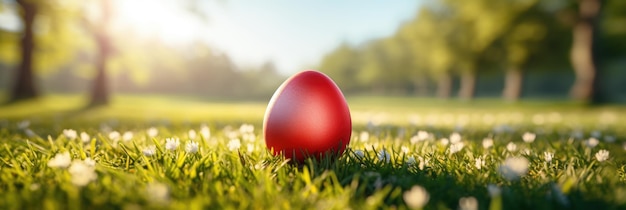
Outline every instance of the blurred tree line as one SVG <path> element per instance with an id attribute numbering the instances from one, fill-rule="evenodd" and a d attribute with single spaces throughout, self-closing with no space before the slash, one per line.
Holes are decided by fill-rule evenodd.
<path id="1" fill-rule="evenodd" d="M 468 100 L 478 95 L 494 96 L 501 95 L 505 100 L 516 101 L 523 95 L 531 95 L 535 97 L 564 97 L 568 95 L 574 99 L 590 103 L 601 103 L 610 100 L 623 100 L 626 96 L 626 33 L 626 1 L 617 0 L 430 0 L 424 2 L 414 18 L 406 22 L 391 36 L 356 45 L 343 43 L 325 56 L 318 68 L 331 76 L 347 94 L 387 94 L 433 96 L 448 98 L 456 94 L 461 99 Z"/>
<path id="2" fill-rule="evenodd" d="M 0 0 L 0 12 L 17 12 L 22 26 L 20 31 L 14 31 L 0 27 L 0 89 L 7 90 L 9 101 L 18 101 L 38 97 L 43 89 L 48 92 L 89 93 L 89 106 L 103 105 L 109 103 L 111 92 L 141 93 L 162 93 L 195 96 L 207 98 L 252 99 L 257 98 L 268 99 L 284 78 L 278 74 L 273 64 L 269 62 L 261 66 L 239 67 L 232 62 L 227 55 L 214 50 L 206 44 L 198 42 L 182 46 L 164 43 L 157 39 L 141 38 L 128 31 L 114 33 L 111 29 L 112 4 L 116 1 L 102 0 Z M 206 18 L 199 14 L 197 18 Z M 188 1 L 191 5 L 196 2 Z"/>

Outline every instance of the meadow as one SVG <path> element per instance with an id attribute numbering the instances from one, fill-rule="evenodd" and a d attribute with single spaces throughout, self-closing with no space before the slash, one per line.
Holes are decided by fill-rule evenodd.
<path id="1" fill-rule="evenodd" d="M 626 107 L 612 105 L 592 108 L 569 102 L 540 100 L 506 103 L 497 100 L 483 99 L 467 102 L 395 97 L 348 97 L 353 120 L 353 134 L 348 150 L 338 159 L 327 158 L 298 165 L 270 154 L 266 149 L 262 133 L 262 123 L 266 102 L 203 100 L 181 97 L 117 95 L 110 106 L 84 110 L 84 97 L 79 95 L 49 95 L 38 100 L 0 105 L 0 209 L 423 209 L 626 209 Z"/>

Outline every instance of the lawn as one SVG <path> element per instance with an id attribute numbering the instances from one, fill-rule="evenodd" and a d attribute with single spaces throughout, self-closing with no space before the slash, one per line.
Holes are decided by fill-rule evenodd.
<path id="1" fill-rule="evenodd" d="M 311 160 L 301 165 L 292 164 L 283 158 L 272 156 L 265 147 L 262 132 L 262 123 L 266 102 L 203 100 L 181 97 L 118 95 L 110 106 L 94 109 L 82 109 L 85 102 L 81 95 L 51 95 L 38 100 L 0 106 L 0 209 L 375 209 L 600 209 L 626 209 L 626 108 L 617 106 L 587 108 L 575 103 L 537 100 L 511 104 L 489 99 L 465 102 L 393 97 L 348 97 L 354 124 L 352 137 L 348 150 L 338 159 Z"/>

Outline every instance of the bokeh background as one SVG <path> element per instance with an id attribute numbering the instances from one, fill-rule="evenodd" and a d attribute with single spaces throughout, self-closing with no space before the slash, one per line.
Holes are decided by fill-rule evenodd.
<path id="1" fill-rule="evenodd" d="M 87 107 L 108 104 L 116 94 L 189 96 L 194 98 L 222 100 L 267 100 L 284 79 L 300 70 L 317 69 L 331 76 L 347 96 L 371 95 L 472 100 L 476 98 L 500 98 L 504 101 L 544 99 L 594 104 L 626 102 L 626 0 L 471 0 L 368 1 L 350 0 L 341 1 L 319 0 L 314 1 L 170 0 L 0 0 L 0 100 L 12 102 L 53 94 L 77 94 L 85 96 Z"/>

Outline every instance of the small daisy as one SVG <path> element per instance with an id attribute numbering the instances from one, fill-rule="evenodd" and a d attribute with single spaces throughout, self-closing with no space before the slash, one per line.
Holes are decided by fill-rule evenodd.
<path id="1" fill-rule="evenodd" d="M 91 158 L 87 157 L 89 158 L 86 158 L 83 162 L 87 165 L 93 167 L 95 167 L 96 161 Z"/>
<path id="2" fill-rule="evenodd" d="M 449 152 L 450 154 L 454 154 L 460 151 L 464 148 L 464 143 L 462 142 L 458 142 L 451 144 L 449 148 Z"/>
<path id="3" fill-rule="evenodd" d="M 455 132 L 451 134 L 449 138 L 450 142 L 450 143 L 454 144 L 460 142 L 462 138 L 460 134 L 456 132 Z"/>
<path id="4" fill-rule="evenodd" d="M 536 137 L 536 134 L 535 133 L 525 132 L 522 136 L 523 141 L 527 143 L 531 143 L 535 141 Z"/>
<path id="5" fill-rule="evenodd" d="M 208 140 L 209 139 L 211 135 L 210 128 L 206 125 L 202 125 L 200 131 L 201 136 L 206 140 Z"/>
<path id="6" fill-rule="evenodd" d="M 254 126 L 250 124 L 242 124 L 239 129 L 239 132 L 242 133 L 253 133 L 254 131 Z"/>
<path id="7" fill-rule="evenodd" d="M 416 164 L 416 160 L 412 155 L 410 158 L 409 156 L 406 162 L 406 164 L 411 166 Z"/>
<path id="8" fill-rule="evenodd" d="M 500 167 L 499 171 L 506 179 L 511 180 L 516 180 L 527 173 L 528 172 L 529 164 L 529 160 L 523 157 L 510 157 L 505 160 L 505 162 Z"/>
<path id="9" fill-rule="evenodd" d="M 429 194 L 426 190 L 426 189 L 418 185 L 414 185 L 411 189 L 403 193 L 403 198 L 408 207 L 414 209 L 420 209 L 422 208 L 428 203 L 429 199 Z"/>
<path id="10" fill-rule="evenodd" d="M 599 151 L 595 154 L 596 159 L 600 162 L 604 162 L 604 161 L 608 160 L 609 156 L 609 151 L 603 149 Z"/>
<path id="11" fill-rule="evenodd" d="M 227 147 L 228 147 L 230 151 L 234 151 L 239 149 L 241 146 L 241 141 L 239 139 L 235 138 L 233 139 L 232 139 L 228 142 Z"/>
<path id="12" fill-rule="evenodd" d="M 149 137 L 152 138 L 156 137 L 157 136 L 159 132 L 157 128 L 153 127 L 149 127 L 151 128 L 148 128 L 146 132 Z"/>
<path id="13" fill-rule="evenodd" d="M 174 137 L 175 138 L 166 138 L 166 142 L 165 147 L 167 150 L 173 151 L 177 149 L 180 144 L 180 140 L 179 139 Z"/>
<path id="14" fill-rule="evenodd" d="M 364 156 L 365 155 L 363 150 L 355 150 L 354 153 L 355 156 L 359 158 L 363 158 Z"/>
<path id="15" fill-rule="evenodd" d="M 188 153 L 192 153 L 192 154 L 197 152 L 198 150 L 198 143 L 194 141 L 189 141 L 185 146 L 185 151 Z"/>
<path id="16" fill-rule="evenodd" d="M 391 159 L 391 154 L 385 150 L 384 149 L 382 150 L 378 153 L 378 159 L 381 161 L 385 161 L 383 162 L 389 163 Z"/>
<path id="17" fill-rule="evenodd" d="M 49 166 L 47 167 L 56 168 L 67 168 L 71 163 L 71 158 L 70 153 L 66 151 L 66 152 L 56 154 L 54 158 L 50 159 L 47 164 Z"/>
<path id="18" fill-rule="evenodd" d="M 151 145 L 147 147 L 142 150 L 142 153 L 146 156 L 152 156 L 156 154 L 156 147 L 155 145 Z"/>
<path id="19" fill-rule="evenodd" d="M 484 138 L 482 142 L 482 144 L 483 148 L 487 149 L 491 148 L 494 144 L 494 142 L 492 138 Z"/>
<path id="20" fill-rule="evenodd" d="M 442 138 L 441 140 L 440 138 L 440 142 L 443 146 L 447 146 L 450 142 L 447 138 Z"/>
<path id="21" fill-rule="evenodd" d="M 81 132 L 80 134 L 80 138 L 83 143 L 87 143 L 91 141 L 91 139 L 89 135 L 85 132 Z"/>
<path id="22" fill-rule="evenodd" d="M 72 161 L 71 165 L 68 170 L 71 175 L 71 183 L 77 186 L 84 186 L 97 179 L 97 175 L 93 166 L 91 166 L 80 160 L 75 160 L 73 161 Z"/>
<path id="23" fill-rule="evenodd" d="M 482 169 L 482 168 L 485 164 L 485 160 L 479 157 L 480 158 L 476 158 L 475 161 L 475 166 L 478 170 Z"/>
<path id="24" fill-rule="evenodd" d="M 548 151 L 544 152 L 544 160 L 547 162 L 551 162 L 554 157 L 554 153 L 550 152 L 546 152 Z"/>
<path id="25" fill-rule="evenodd" d="M 63 132 L 64 135 L 67 139 L 72 140 L 73 140 L 77 138 L 77 134 L 76 130 L 70 129 L 64 129 Z"/>
<path id="26" fill-rule="evenodd" d="M 368 141 L 370 137 L 369 132 L 365 131 L 362 131 L 359 136 L 359 141 L 363 142 L 367 142 Z"/>
<path id="27" fill-rule="evenodd" d="M 464 197 L 460 198 L 459 203 L 459 209 L 462 210 L 478 210 L 478 202 L 476 198 L 471 196 L 469 197 Z"/>
<path id="28" fill-rule="evenodd" d="M 188 131 L 188 138 L 192 140 L 194 140 L 196 138 L 197 134 L 195 130 L 191 129 Z"/>
<path id="29" fill-rule="evenodd" d="M 585 145 L 590 148 L 593 148 L 597 146 L 600 142 L 597 138 L 592 137 L 590 138 L 589 139 L 585 141 Z"/>
<path id="30" fill-rule="evenodd" d="M 506 147 L 509 152 L 513 152 L 517 150 L 517 145 L 513 142 L 509 142 Z"/>
<path id="31" fill-rule="evenodd" d="M 116 141 L 120 139 L 121 135 L 118 131 L 112 131 L 114 132 L 110 132 L 108 136 L 110 137 L 108 138 L 114 141 Z"/>
<path id="32" fill-rule="evenodd" d="M 134 136 L 134 134 L 132 132 L 128 131 L 127 131 L 123 133 L 122 138 L 123 141 L 126 142 L 131 141 Z"/>
<path id="33" fill-rule="evenodd" d="M 255 151 L 255 147 L 254 144 L 249 143 L 245 146 L 247 147 L 247 152 L 250 153 L 254 152 Z"/>
<path id="34" fill-rule="evenodd" d="M 409 153 L 409 148 L 405 146 L 401 146 L 401 152 L 405 154 Z"/>

